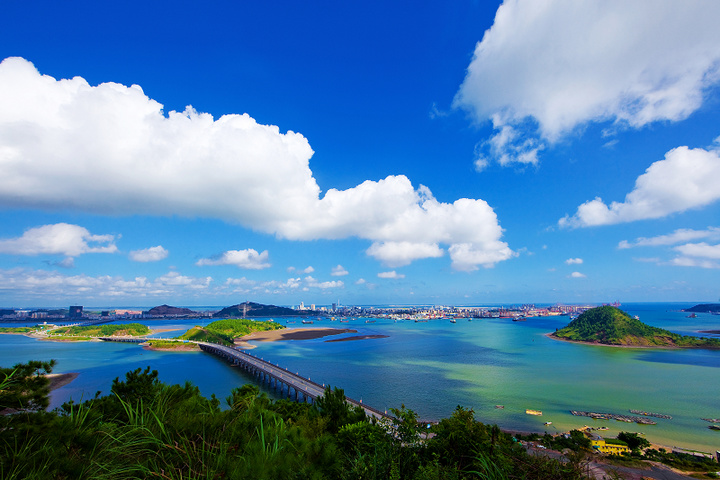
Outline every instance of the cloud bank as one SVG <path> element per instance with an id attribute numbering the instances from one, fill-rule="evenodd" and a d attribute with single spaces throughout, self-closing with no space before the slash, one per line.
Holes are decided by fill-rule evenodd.
<path id="1" fill-rule="evenodd" d="M 114 253 L 118 251 L 114 241 L 115 235 L 93 235 L 85 227 L 64 223 L 60 223 L 27 229 L 21 237 L 0 240 L 0 253 L 31 256 L 44 254 L 51 255 L 64 255 L 68 257 L 75 257 L 87 253 Z"/>
<path id="2" fill-rule="evenodd" d="M 259 124 L 248 115 L 225 115 L 216 120 L 187 106 L 186 111 L 164 113 L 161 104 L 146 96 L 140 87 L 106 83 L 91 87 L 82 77 L 60 80 L 40 74 L 30 62 L 20 58 L 6 58 L 0 65 L 0 170 L 4 178 L 0 186 L 0 206 L 15 208 L 72 209 L 102 214 L 125 215 L 177 215 L 216 218 L 291 240 L 362 238 L 374 242 L 369 253 L 384 262 L 397 264 L 438 255 L 446 247 L 455 269 L 468 270 L 491 266 L 516 255 L 504 241 L 495 211 L 483 200 L 462 198 L 451 204 L 438 202 L 423 185 L 416 189 L 405 175 L 391 176 L 379 181 L 368 181 L 347 190 L 330 189 L 323 197 L 308 164 L 313 152 L 306 138 L 296 132 L 281 133 L 278 127 Z M 411 255 L 395 248 L 403 242 L 411 250 Z"/>
<path id="3" fill-rule="evenodd" d="M 620 128 L 638 128 L 657 121 L 678 121 L 686 118 L 701 106 L 705 92 L 720 79 L 720 30 L 716 27 L 720 14 L 720 3 L 700 0 L 639 0 L 631 2 L 620 0 L 597 0 L 578 2 L 571 0 L 506 0 L 498 9 L 492 26 L 477 45 L 465 78 L 454 100 L 454 106 L 465 109 L 479 122 L 491 121 L 496 132 L 485 148 L 501 163 L 537 163 L 537 153 L 548 143 L 552 143 L 590 122 L 612 122 Z M 479 168 L 487 166 L 487 159 L 479 157 Z M 535 131 L 528 139 L 522 131 Z"/>
<path id="4" fill-rule="evenodd" d="M 560 227 L 584 227 L 615 224 L 647 219 L 661 218 L 671 214 L 705 206 L 720 200 L 720 191 L 717 187 L 720 176 L 720 157 L 717 150 L 692 149 L 684 146 L 673 149 L 666 154 L 664 159 L 654 163 L 636 180 L 634 189 L 626 195 L 624 202 L 613 202 L 608 206 L 598 197 L 579 206 L 576 213 L 572 217 L 566 216 L 558 221 Z"/>

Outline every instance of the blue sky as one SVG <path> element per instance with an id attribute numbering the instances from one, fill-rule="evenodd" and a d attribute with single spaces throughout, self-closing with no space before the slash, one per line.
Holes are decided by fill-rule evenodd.
<path id="1" fill-rule="evenodd" d="M 0 35 L 0 263 L 0 305 L 10 307 L 81 304 L 98 306 L 229 305 L 247 300 L 277 304 L 471 304 L 636 301 L 717 301 L 720 296 L 720 36 L 720 3 L 708 1 L 587 2 L 514 0 L 505 2 L 364 2 L 360 4 L 277 2 L 123 2 L 4 2 Z"/>

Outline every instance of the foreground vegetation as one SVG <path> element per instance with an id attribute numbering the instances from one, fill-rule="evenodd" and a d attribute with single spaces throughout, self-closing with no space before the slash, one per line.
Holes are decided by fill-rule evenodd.
<path id="1" fill-rule="evenodd" d="M 245 319 L 224 319 L 215 321 L 204 327 L 196 326 L 189 330 L 178 338 L 186 340 L 200 341 L 213 343 L 217 343 L 229 346 L 233 345 L 235 339 L 249 334 L 256 331 L 261 331 L 276 330 L 285 328 L 284 326 L 270 321 L 257 321 Z"/>
<path id="2" fill-rule="evenodd" d="M 585 479 L 582 461 L 573 460 L 563 463 L 541 456 L 530 456 L 510 435 L 476 421 L 472 411 L 460 407 L 431 429 L 431 439 L 422 437 L 415 413 L 403 407 L 393 410 L 395 420 L 378 423 L 366 418 L 363 410 L 347 406 L 342 390 L 328 388 L 313 406 L 286 400 L 273 401 L 249 384 L 232 391 L 223 410 L 217 397 L 205 398 L 194 385 L 164 385 L 150 368 L 128 372 L 124 380 L 114 379 L 110 394 L 81 404 L 67 403 L 53 413 L 42 411 L 47 404 L 47 392 L 38 383 L 31 386 L 26 381 L 42 379 L 37 373 L 51 370 L 52 364 L 37 363 L 0 370 L 0 407 L 26 408 L 21 413 L 0 417 L 0 479 L 76 478 L 109 479 L 148 478 L 177 479 L 493 479 Z M 26 395 L 32 390 L 39 394 L 30 402 Z"/>
<path id="3" fill-rule="evenodd" d="M 653 346 L 695 348 L 720 348 L 720 339 L 712 338 L 703 338 L 680 335 L 661 328 L 653 327 L 631 317 L 625 312 L 617 308 L 609 306 L 603 306 L 588 310 L 571 322 L 566 327 L 555 332 L 553 336 L 563 339 L 612 345 L 637 346 Z"/>

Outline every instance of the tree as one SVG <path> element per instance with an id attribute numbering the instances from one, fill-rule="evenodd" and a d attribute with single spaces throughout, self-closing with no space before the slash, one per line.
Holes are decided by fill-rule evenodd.
<path id="1" fill-rule="evenodd" d="M 617 437 L 617 439 L 623 441 L 628 444 L 628 447 L 633 451 L 648 447 L 650 446 L 650 442 L 644 438 L 640 437 L 637 433 L 627 432 L 620 432 Z"/>
<path id="2" fill-rule="evenodd" d="M 32 411 L 44 410 L 49 404 L 50 382 L 46 375 L 50 373 L 55 365 L 55 360 L 45 362 L 32 360 L 24 364 L 19 363 L 10 368 L 0 368 L 0 410 L 9 409 Z"/>
<path id="3" fill-rule="evenodd" d="M 158 378 L 158 371 L 154 370 L 150 371 L 149 365 L 144 371 L 140 368 L 126 373 L 126 380 L 121 382 L 117 376 L 112 383 L 111 391 L 123 400 L 131 404 L 134 404 L 141 400 L 145 402 L 151 401 L 160 390 L 163 385 Z"/>
<path id="4" fill-rule="evenodd" d="M 327 385 L 323 395 L 315 400 L 315 406 L 320 415 L 328 419 L 328 424 L 327 428 L 330 433 L 336 434 L 343 426 L 361 421 L 365 419 L 365 412 L 359 407 L 351 408 L 347 402 L 343 389 L 331 389 L 330 385 Z"/>

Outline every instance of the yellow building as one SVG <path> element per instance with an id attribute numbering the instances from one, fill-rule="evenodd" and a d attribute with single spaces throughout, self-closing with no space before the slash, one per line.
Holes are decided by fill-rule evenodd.
<path id="1" fill-rule="evenodd" d="M 594 435 L 590 439 L 592 448 L 597 450 L 604 454 L 615 455 L 621 455 L 626 452 L 630 453 L 630 449 L 625 443 L 614 443 L 620 441 L 614 440 L 610 440 L 610 444 L 602 437 Z"/>

